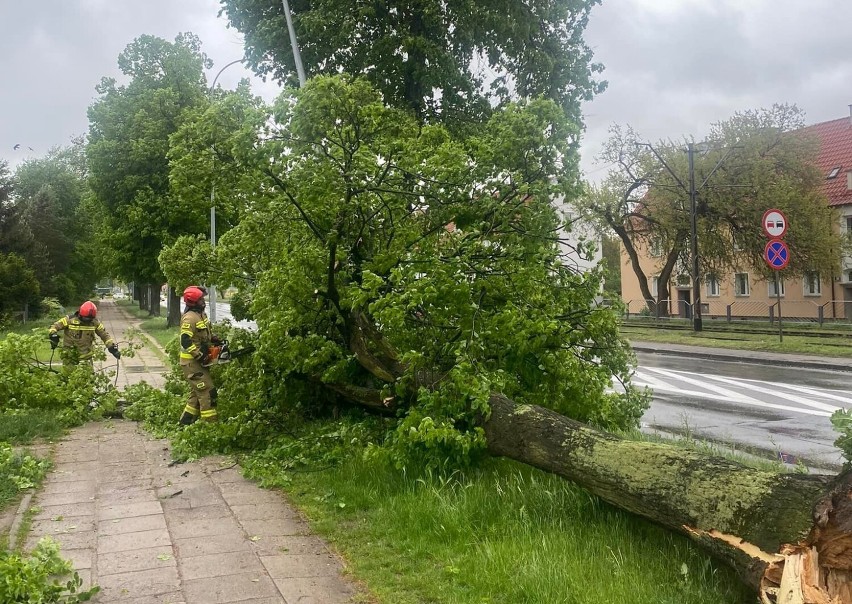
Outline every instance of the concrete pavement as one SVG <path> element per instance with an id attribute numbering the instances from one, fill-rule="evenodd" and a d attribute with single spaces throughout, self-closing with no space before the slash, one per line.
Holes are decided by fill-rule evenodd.
<path id="1" fill-rule="evenodd" d="M 102 589 L 95 602 L 137 604 L 215 604 L 237 602 L 248 604 L 340 604 L 351 602 L 359 590 L 345 575 L 342 563 L 319 537 L 312 535 L 307 523 L 280 493 L 261 489 L 241 476 L 240 468 L 226 458 L 208 458 L 187 464 L 172 464 L 168 441 L 153 438 L 131 421 L 112 420 L 90 423 L 76 429 L 54 447 L 54 468 L 30 504 L 35 514 L 26 547 L 32 549 L 40 537 L 49 535 L 60 543 L 64 557 L 69 558 L 87 586 L 97 583 Z M 156 353 L 143 352 L 135 358 L 121 360 L 125 384 L 145 380 L 153 385 L 162 384 L 164 365 Z M 109 301 L 100 304 L 100 315 L 117 340 L 131 321 L 122 318 L 116 306 Z"/>

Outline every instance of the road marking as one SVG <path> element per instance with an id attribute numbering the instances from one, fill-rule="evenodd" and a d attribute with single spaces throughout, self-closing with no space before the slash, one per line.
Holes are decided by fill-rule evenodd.
<path id="1" fill-rule="evenodd" d="M 642 371 L 650 371 L 670 378 L 679 380 L 711 391 L 694 394 L 702 398 L 719 398 L 712 395 L 721 395 L 725 401 L 761 407 L 817 416 L 830 417 L 830 412 L 814 409 L 796 407 L 775 403 L 769 403 L 737 392 L 726 388 L 710 385 L 699 380 L 662 369 L 645 367 Z M 656 388 L 657 390 L 680 394 L 688 394 L 684 389 L 666 384 L 665 386 Z M 649 377 L 643 374 L 643 378 Z"/>
<path id="2" fill-rule="evenodd" d="M 775 383 L 762 382 L 773 387 L 767 388 L 721 376 L 711 375 L 705 375 L 707 378 L 725 383 L 733 384 L 745 389 L 760 392 L 772 396 L 779 397 L 786 400 L 832 413 L 840 408 L 839 407 L 816 401 L 792 394 L 779 392 Z"/>

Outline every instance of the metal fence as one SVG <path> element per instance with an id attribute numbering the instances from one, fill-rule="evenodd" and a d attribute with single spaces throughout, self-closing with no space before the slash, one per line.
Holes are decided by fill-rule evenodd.
<path id="1" fill-rule="evenodd" d="M 821 302 L 810 300 L 792 300 L 782 299 L 780 305 L 780 315 L 783 321 L 823 324 L 829 322 L 852 323 L 852 301 L 836 300 Z M 717 300 L 702 301 L 701 315 L 704 320 L 715 320 L 731 322 L 743 320 L 775 322 L 779 316 L 779 306 L 777 301 L 766 301 L 736 300 L 731 303 Z M 692 318 L 694 305 L 684 300 L 663 300 L 658 303 L 653 300 L 633 299 L 625 302 L 624 314 L 626 318 L 639 316 L 663 320 Z"/>

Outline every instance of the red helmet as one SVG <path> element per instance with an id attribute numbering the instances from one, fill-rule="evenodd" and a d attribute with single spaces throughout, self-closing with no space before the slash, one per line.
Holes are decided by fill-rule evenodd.
<path id="1" fill-rule="evenodd" d="M 185 303 L 190 306 L 195 306 L 203 299 L 205 292 L 201 287 L 195 286 L 189 286 L 184 290 L 183 294 L 183 298 Z"/>
<path id="2" fill-rule="evenodd" d="M 80 306 L 78 313 L 81 318 L 92 319 L 96 317 L 97 312 L 97 308 L 95 304 L 90 301 L 86 301 Z"/>

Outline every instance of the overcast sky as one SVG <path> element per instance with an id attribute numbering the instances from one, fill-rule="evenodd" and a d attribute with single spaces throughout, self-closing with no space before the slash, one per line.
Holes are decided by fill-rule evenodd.
<path id="1" fill-rule="evenodd" d="M 796 103 L 806 111 L 809 124 L 847 116 L 852 98 L 852 0 L 605 0 L 593 11 L 586 38 L 604 67 L 609 89 L 585 107 L 587 133 L 583 148 L 583 168 L 593 180 L 603 175 L 605 168 L 592 162 L 612 123 L 631 124 L 647 141 L 693 135 L 700 140 L 710 123 L 726 118 L 736 111 L 784 102 Z M 218 16 L 218 0 L 0 0 L 0 158 L 16 165 L 25 158 L 43 154 L 49 147 L 68 143 L 71 137 L 88 131 L 86 109 L 96 96 L 95 87 L 102 76 L 118 76 L 117 56 L 137 35 L 152 34 L 171 40 L 181 31 L 192 31 L 202 39 L 205 53 L 217 64 L 208 75 L 209 81 L 223 65 L 242 56 L 242 38 Z M 218 80 L 225 88 L 232 88 L 240 78 L 249 75 L 240 65 L 233 65 Z M 254 91 L 268 99 L 274 98 L 278 86 L 253 79 Z"/>

